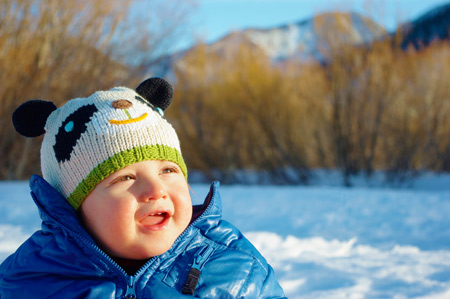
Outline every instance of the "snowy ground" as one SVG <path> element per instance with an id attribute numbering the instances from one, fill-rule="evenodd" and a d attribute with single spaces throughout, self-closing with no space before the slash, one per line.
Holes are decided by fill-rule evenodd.
<path id="1" fill-rule="evenodd" d="M 450 298 L 450 177 L 425 176 L 406 186 L 399 188 L 380 188 L 381 184 L 343 188 L 333 184 L 305 187 L 251 186 L 220 186 L 223 204 L 224 218 L 237 225 L 262 253 L 273 267 L 285 291 L 289 298 Z M 0 262 L 15 250 L 40 224 L 35 206 L 28 194 L 27 182 L 0 182 Z M 205 185 L 193 185 L 195 203 L 201 202 L 209 187 Z"/>

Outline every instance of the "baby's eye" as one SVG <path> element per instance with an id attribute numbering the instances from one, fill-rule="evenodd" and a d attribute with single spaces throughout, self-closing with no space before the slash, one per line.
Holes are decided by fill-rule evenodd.
<path id="1" fill-rule="evenodd" d="M 124 175 L 126 176 L 122 176 L 119 181 L 125 181 L 133 179 L 133 177 L 129 175 Z"/>
<path id="2" fill-rule="evenodd" d="M 166 167 L 168 168 L 164 168 L 161 170 L 161 174 L 177 173 L 177 169 L 174 167 Z"/>
<path id="3" fill-rule="evenodd" d="M 119 176 L 113 179 L 109 184 L 110 185 L 114 185 L 118 183 L 128 181 L 133 179 L 135 178 L 131 175 L 122 175 L 120 176 Z"/>

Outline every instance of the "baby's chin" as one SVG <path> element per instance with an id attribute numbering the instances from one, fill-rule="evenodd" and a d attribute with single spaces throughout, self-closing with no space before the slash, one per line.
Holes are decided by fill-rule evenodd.
<path id="1" fill-rule="evenodd" d="M 140 260 L 149 259 L 153 257 L 161 255 L 167 252 L 171 248 L 174 243 L 176 239 L 172 237 L 168 240 L 160 240 L 157 242 L 153 242 L 149 241 L 146 243 L 136 247 L 132 248 L 125 249 L 120 252 L 114 251 L 116 252 L 110 252 L 106 251 L 109 255 L 121 258 L 135 260 Z"/>
<path id="2" fill-rule="evenodd" d="M 149 259 L 163 254 L 167 252 L 171 247 L 171 246 L 173 243 L 169 246 L 158 246 L 157 248 L 153 248 L 150 250 L 145 251 L 132 254 L 128 255 L 127 256 L 128 259 L 138 260 Z"/>

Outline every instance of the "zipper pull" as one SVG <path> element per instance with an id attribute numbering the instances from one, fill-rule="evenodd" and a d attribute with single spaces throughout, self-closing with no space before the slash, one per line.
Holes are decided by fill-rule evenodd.
<path id="1" fill-rule="evenodd" d="M 201 270 L 203 266 L 205 260 L 211 255 L 214 250 L 215 249 L 211 246 L 205 249 L 200 253 L 196 255 L 194 259 L 193 264 L 188 274 L 188 276 L 182 290 L 183 295 L 184 294 L 193 295 L 195 291 L 197 285 L 201 274 Z"/>
<path id="2" fill-rule="evenodd" d="M 135 278 L 134 276 L 130 276 L 127 285 L 127 290 L 126 294 L 125 299 L 134 299 L 138 297 L 136 297 L 135 288 Z"/>
<path id="3" fill-rule="evenodd" d="M 211 254 L 214 250 L 215 249 L 211 246 L 209 246 L 196 256 L 193 263 L 192 267 L 200 271 L 203 266 L 203 264 L 202 264 Z"/>

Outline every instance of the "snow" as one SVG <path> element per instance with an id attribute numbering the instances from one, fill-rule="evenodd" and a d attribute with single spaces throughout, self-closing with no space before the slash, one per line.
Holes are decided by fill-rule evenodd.
<path id="1" fill-rule="evenodd" d="M 340 187 L 336 180 L 321 180 L 328 182 L 311 186 L 275 186 L 237 185 L 220 187 L 224 218 L 237 226 L 261 252 L 272 266 L 280 282 L 289 298 L 450 298 L 450 176 L 427 174 L 394 188 L 382 183 L 356 181 L 353 188 Z M 30 197 L 27 182 L 0 182 L 0 263 L 40 226 L 37 209 Z M 192 184 L 194 203 L 201 203 L 209 188 L 206 184 Z"/>

